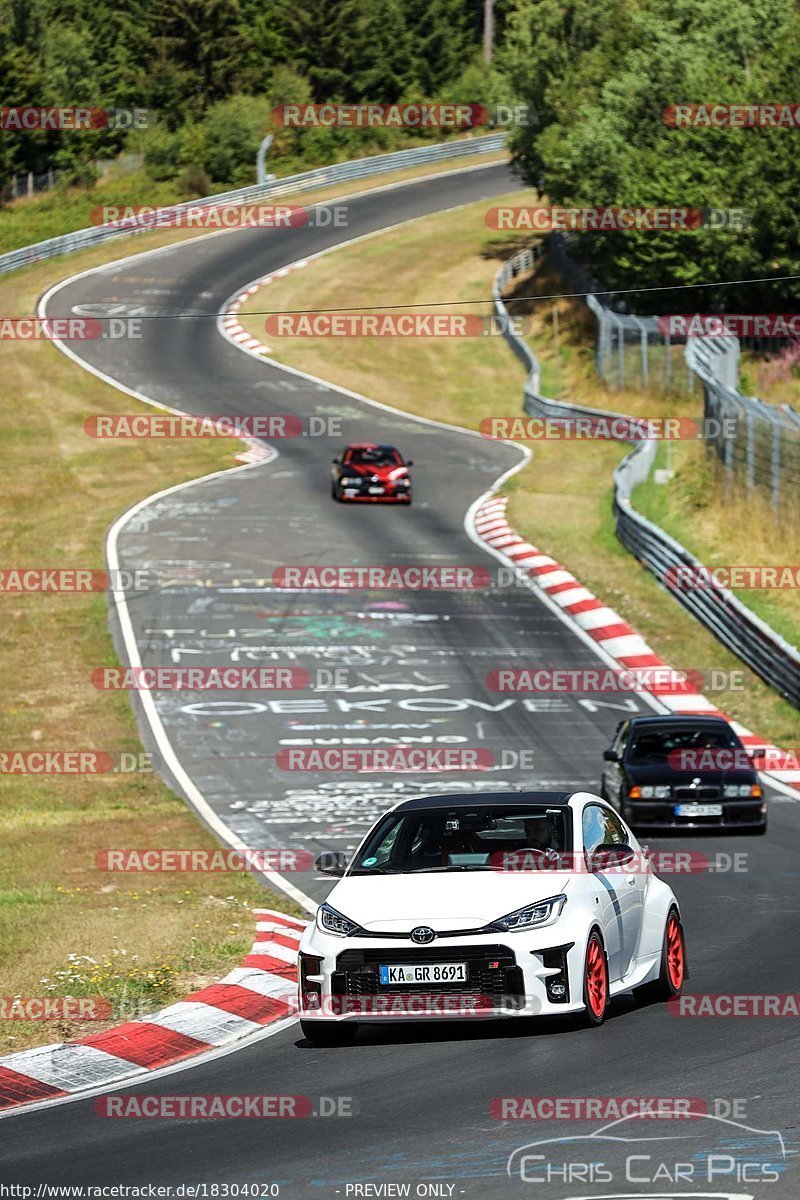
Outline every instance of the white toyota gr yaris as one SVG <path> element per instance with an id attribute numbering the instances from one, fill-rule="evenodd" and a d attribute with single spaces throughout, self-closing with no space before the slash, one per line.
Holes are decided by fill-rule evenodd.
<path id="1" fill-rule="evenodd" d="M 641 998 L 666 1000 L 679 994 L 688 971 L 680 910 L 672 890 L 651 871 L 648 854 L 619 815 L 597 796 L 584 792 L 533 792 L 430 796 L 401 802 L 379 819 L 362 842 L 349 865 L 339 851 L 322 855 L 315 864 L 323 872 L 341 877 L 300 942 L 299 1005 L 303 1034 L 315 1044 L 352 1042 L 362 1021 L 432 1018 L 581 1015 L 591 1025 L 601 1024 L 612 996 L 631 989 Z"/>

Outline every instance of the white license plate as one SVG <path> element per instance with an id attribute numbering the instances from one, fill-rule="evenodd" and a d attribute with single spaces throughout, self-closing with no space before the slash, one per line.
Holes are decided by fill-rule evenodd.
<path id="1" fill-rule="evenodd" d="M 680 804 L 675 806 L 675 812 L 676 816 L 689 817 L 695 816 L 702 817 L 722 816 L 724 807 L 720 804 Z"/>
<path id="2" fill-rule="evenodd" d="M 422 965 L 401 964 L 395 965 L 379 965 L 380 983 L 384 985 L 395 985 L 464 982 L 468 980 L 467 963 L 438 963 Z"/>
<path id="3" fill-rule="evenodd" d="M 380 495 L 384 494 L 384 487 L 368 487 L 368 493 L 374 495 Z"/>

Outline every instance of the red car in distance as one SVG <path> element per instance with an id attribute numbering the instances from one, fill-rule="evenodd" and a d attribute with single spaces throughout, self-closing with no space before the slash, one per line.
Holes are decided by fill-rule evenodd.
<path id="1" fill-rule="evenodd" d="M 404 460 L 399 451 L 391 445 L 368 443 L 351 443 L 334 459 L 331 474 L 331 496 L 338 501 L 412 503 L 412 486 L 408 468 L 413 465 L 412 460 Z"/>

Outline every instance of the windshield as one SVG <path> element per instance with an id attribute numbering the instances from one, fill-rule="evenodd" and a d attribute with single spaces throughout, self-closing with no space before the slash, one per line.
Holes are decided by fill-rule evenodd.
<path id="1" fill-rule="evenodd" d="M 353 449 L 349 451 L 346 460 L 347 464 L 371 466 L 386 466 L 399 465 L 403 462 L 398 451 L 391 447 L 382 446 L 365 449 Z"/>
<path id="2" fill-rule="evenodd" d="M 714 729 L 673 728 L 667 730 L 643 732 L 634 738 L 628 752 L 628 762 L 664 762 L 672 752 L 683 750 L 725 749 L 740 748 L 741 744 L 732 730 L 722 728 Z"/>
<path id="3" fill-rule="evenodd" d="M 432 809 L 390 813 L 376 826 L 348 873 L 352 875 L 446 871 L 492 870 L 501 856 L 527 850 L 547 854 L 564 853 L 571 849 L 570 813 L 568 809 L 539 806 L 507 808 L 477 805 L 468 809 Z"/>

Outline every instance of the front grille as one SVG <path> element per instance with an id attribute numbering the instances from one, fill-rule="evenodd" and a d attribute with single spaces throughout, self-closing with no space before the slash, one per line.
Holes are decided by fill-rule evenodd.
<path id="1" fill-rule="evenodd" d="M 497 945 L 459 947 L 449 945 L 441 948 L 412 948 L 400 950 L 395 946 L 385 949 L 350 949 L 338 955 L 336 969 L 332 979 L 332 994 L 343 996 L 387 995 L 400 993 L 443 994 L 490 997 L 498 1004 L 510 997 L 524 997 L 524 983 L 521 969 L 517 966 L 514 954 L 508 947 Z M 467 962 L 468 981 L 426 983 L 382 986 L 379 977 L 379 966 L 398 964 L 423 965 L 444 962 Z M 489 969 L 489 962 L 498 962 L 500 967 Z"/>
<path id="2" fill-rule="evenodd" d="M 711 801 L 719 801 L 722 797 L 722 790 L 720 786 L 716 785 L 707 785 L 693 788 L 688 786 L 684 787 L 675 787 L 673 790 L 673 797 L 678 800 L 693 801 L 700 803 Z"/>

